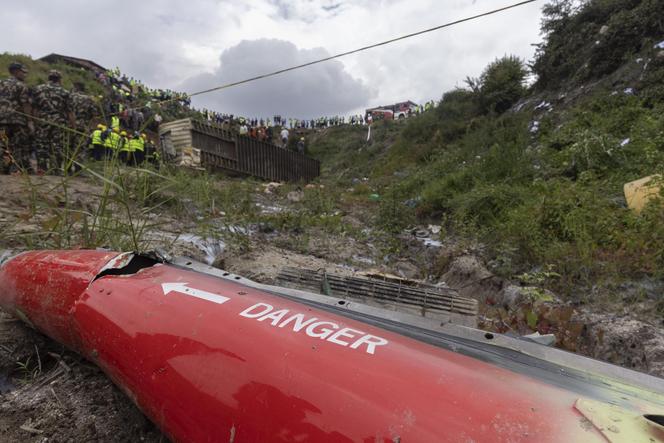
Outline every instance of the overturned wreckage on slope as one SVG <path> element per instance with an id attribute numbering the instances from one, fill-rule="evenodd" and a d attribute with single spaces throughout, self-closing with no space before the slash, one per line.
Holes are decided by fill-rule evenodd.
<path id="1" fill-rule="evenodd" d="M 334 298 L 297 290 L 264 285 L 181 258 L 168 263 L 158 257 L 98 251 L 44 251 L 23 253 L 6 260 L 0 269 L 0 307 L 95 363 L 175 442 L 432 442 L 455 441 L 493 442 L 522 441 L 553 442 L 664 442 L 664 380 L 517 339 Z"/>

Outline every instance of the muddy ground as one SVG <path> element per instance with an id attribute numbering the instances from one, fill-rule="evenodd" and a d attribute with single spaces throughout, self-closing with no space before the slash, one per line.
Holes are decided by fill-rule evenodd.
<path id="1" fill-rule="evenodd" d="M 480 308 L 478 325 L 487 330 L 514 335 L 524 335 L 536 330 L 543 334 L 555 334 L 557 347 L 664 377 L 664 322 L 653 313 L 654 302 L 664 288 L 661 282 L 637 282 L 618 289 L 619 299 L 613 304 L 591 304 L 568 300 L 540 291 L 532 298 L 533 288 L 518 282 L 507 281 L 494 275 L 480 248 L 461 247 L 449 239 L 440 239 L 435 227 L 416 227 L 400 236 L 401 250 L 396 256 L 382 256 L 379 240 L 370 233 L 361 240 L 322 232 L 311 232 L 304 251 L 299 232 L 287 232 L 250 225 L 242 227 L 243 247 L 235 248 L 225 239 L 206 237 L 196 231 L 196 222 L 193 218 L 179 219 L 164 212 L 145 216 L 160 219 L 159 228 L 147 233 L 151 246 L 174 256 L 185 255 L 261 282 L 273 283 L 280 269 L 287 266 L 322 269 L 330 273 L 349 275 L 357 271 L 373 269 L 436 283 L 445 283 L 465 296 L 478 299 Z M 0 441 L 51 442 L 155 442 L 167 440 L 119 390 L 93 365 L 0 310 Z M 0 249 L 26 248 L 25 241 L 17 242 L 17 237 L 42 232 L 52 216 L 35 209 L 30 194 L 36 188 L 47 191 L 50 205 L 62 205 L 64 197 L 58 190 L 59 177 L 34 178 L 30 184 L 16 177 L 0 176 Z M 80 209 L 93 208 L 101 188 L 87 179 L 72 179 L 68 184 L 68 200 Z M 297 199 L 258 188 L 254 197 L 257 205 L 265 211 L 297 210 Z M 361 229 L 368 215 L 362 207 L 347 209 L 343 219 Z"/>

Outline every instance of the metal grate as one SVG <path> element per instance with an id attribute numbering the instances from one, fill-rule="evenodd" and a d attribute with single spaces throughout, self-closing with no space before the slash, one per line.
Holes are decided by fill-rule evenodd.
<path id="1" fill-rule="evenodd" d="M 410 310 L 415 310 L 421 315 L 426 317 L 437 312 L 446 313 L 452 313 L 468 316 L 477 317 L 478 305 L 476 300 L 459 296 L 455 290 L 449 288 L 423 284 L 416 286 L 409 284 L 397 283 L 371 278 L 349 277 L 335 275 L 308 269 L 286 267 L 277 275 L 277 283 L 283 286 L 306 290 L 341 298 L 347 298 L 397 307 L 406 307 Z"/>

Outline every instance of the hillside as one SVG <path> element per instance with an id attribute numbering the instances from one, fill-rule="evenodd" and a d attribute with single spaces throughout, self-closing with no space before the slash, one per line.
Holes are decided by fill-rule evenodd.
<path id="1" fill-rule="evenodd" d="M 509 57 L 489 65 L 478 85 L 445 93 L 437 109 L 404 123 L 379 123 L 372 144 L 363 143 L 366 131 L 329 131 L 314 145 L 314 153 L 323 160 L 331 179 L 346 178 L 346 187 L 354 176 L 368 175 L 379 194 L 396 195 L 401 201 L 417 201 L 417 205 L 399 205 L 399 214 L 389 223 L 398 230 L 417 219 L 421 223 L 443 223 L 449 235 L 473 239 L 487 246 L 486 253 L 501 275 L 512 276 L 548 266 L 560 275 L 551 287 L 567 294 L 605 282 L 620 284 L 627 280 L 662 277 L 664 241 L 661 206 L 653 205 L 639 216 L 626 208 L 622 186 L 627 182 L 662 172 L 664 164 L 664 48 L 655 45 L 664 39 L 664 25 L 651 14 L 654 6 L 663 2 L 593 2 L 564 18 L 551 12 L 544 29 L 551 29 L 532 66 L 538 81 L 528 89 L 510 91 L 514 83 L 509 76 L 501 77 L 500 69 L 511 69 Z M 491 94 L 508 96 L 504 109 L 491 108 Z M 570 53 L 563 67 L 554 59 Z M 481 82 L 497 82 L 490 92 Z M 664 300 L 659 300 L 659 309 L 664 309 Z"/>

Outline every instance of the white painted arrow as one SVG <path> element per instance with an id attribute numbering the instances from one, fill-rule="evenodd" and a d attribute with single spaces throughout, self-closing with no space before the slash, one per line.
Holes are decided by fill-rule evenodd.
<path id="1" fill-rule="evenodd" d="M 171 292 L 176 292 L 212 302 L 219 304 L 222 304 L 231 299 L 227 297 L 212 293 L 203 290 L 187 287 L 188 283 L 180 282 L 176 283 L 162 283 L 162 288 L 165 296 Z"/>

